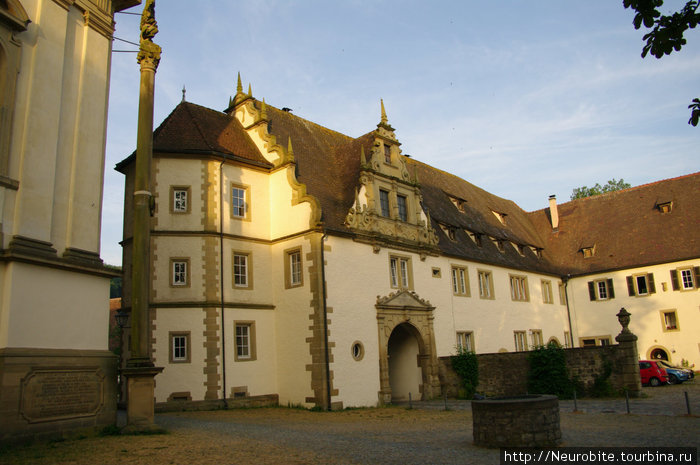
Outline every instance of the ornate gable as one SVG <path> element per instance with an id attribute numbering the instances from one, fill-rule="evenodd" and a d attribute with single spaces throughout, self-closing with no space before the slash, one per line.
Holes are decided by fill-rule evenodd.
<path id="1" fill-rule="evenodd" d="M 391 310 L 407 310 L 430 311 L 434 310 L 435 307 L 432 306 L 429 301 L 421 299 L 415 292 L 407 290 L 402 290 L 392 293 L 385 297 L 377 296 L 376 308 Z"/>
<path id="2" fill-rule="evenodd" d="M 354 204 L 347 214 L 345 224 L 356 232 L 359 238 L 378 244 L 390 242 L 398 242 L 405 246 L 426 250 L 437 249 L 438 240 L 428 217 L 422 209 L 422 197 L 417 177 L 410 175 L 393 128 L 389 125 L 384 105 L 382 100 L 381 105 L 381 119 L 375 131 L 371 134 L 372 144 L 368 155 L 362 146 L 360 154 L 361 168 Z"/>

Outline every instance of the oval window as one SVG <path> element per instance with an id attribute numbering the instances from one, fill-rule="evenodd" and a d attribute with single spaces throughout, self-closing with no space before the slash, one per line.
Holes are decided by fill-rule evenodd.
<path id="1" fill-rule="evenodd" d="M 357 361 L 363 360 L 362 359 L 364 355 L 364 348 L 361 342 L 357 341 L 356 341 L 352 344 L 351 349 L 351 353 L 353 358 Z"/>

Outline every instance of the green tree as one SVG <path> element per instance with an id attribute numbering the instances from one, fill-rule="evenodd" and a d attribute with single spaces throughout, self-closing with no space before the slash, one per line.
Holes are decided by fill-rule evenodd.
<path id="1" fill-rule="evenodd" d="M 597 183 L 592 187 L 585 186 L 574 189 L 570 197 L 571 200 L 583 198 L 601 194 L 620 190 L 630 188 L 630 184 L 625 182 L 621 177 L 620 181 L 613 178 L 607 182 L 607 184 L 603 186 Z"/>
<path id="2" fill-rule="evenodd" d="M 683 35 L 689 29 L 695 28 L 700 22 L 700 14 L 698 10 L 699 3 L 694 0 L 689 0 L 681 10 L 670 15 L 662 15 L 659 9 L 663 4 L 663 0 L 623 0 L 623 6 L 636 11 L 633 22 L 635 29 L 640 29 L 641 25 L 652 30 L 642 37 L 646 42 L 640 55 L 644 58 L 650 53 L 658 59 L 675 51 L 679 51 L 687 42 Z M 688 107 L 691 111 L 691 116 L 688 123 L 696 127 L 700 121 L 700 99 L 696 97 Z"/>

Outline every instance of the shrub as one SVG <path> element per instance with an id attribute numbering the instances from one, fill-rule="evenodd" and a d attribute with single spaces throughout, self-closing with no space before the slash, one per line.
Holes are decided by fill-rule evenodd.
<path id="1" fill-rule="evenodd" d="M 460 377 L 464 391 L 464 398 L 471 399 L 476 391 L 476 388 L 478 384 L 478 363 L 476 354 L 460 346 L 461 347 L 457 347 L 457 355 L 451 357 L 451 361 L 452 367 L 456 374 Z"/>
<path id="2" fill-rule="evenodd" d="M 529 368 L 528 377 L 528 392 L 534 394 L 550 394 L 555 395 L 561 398 L 571 398 L 573 394 L 574 383 L 569 379 L 564 350 L 555 343 L 551 342 L 545 346 L 540 346 L 536 348 L 528 353 Z"/>

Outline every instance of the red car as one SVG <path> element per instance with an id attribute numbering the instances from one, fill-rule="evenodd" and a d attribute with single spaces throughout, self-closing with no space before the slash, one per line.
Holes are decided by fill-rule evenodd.
<path id="1" fill-rule="evenodd" d="M 657 361 L 641 360 L 639 363 L 641 379 L 642 384 L 648 384 L 652 386 L 657 386 L 668 383 L 668 376 L 666 370 Z"/>

